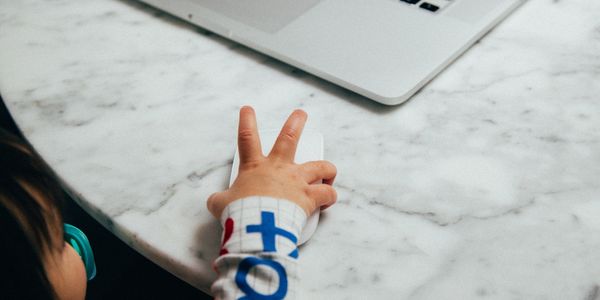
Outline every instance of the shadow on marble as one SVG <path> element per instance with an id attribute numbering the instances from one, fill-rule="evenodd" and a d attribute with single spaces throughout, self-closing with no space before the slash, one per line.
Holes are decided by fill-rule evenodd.
<path id="1" fill-rule="evenodd" d="M 88 283 L 86 299 L 194 299 L 212 299 L 212 298 L 172 275 L 133 250 L 81 209 L 70 196 L 66 194 L 66 200 L 65 222 L 76 225 L 84 231 L 92 243 L 98 270 L 97 277 Z M 6 108 L 0 95 L 0 126 L 16 135 L 23 137 Z"/>
<path id="2" fill-rule="evenodd" d="M 213 219 L 206 223 L 201 224 L 196 230 L 194 235 L 195 241 L 194 245 L 198 245 L 195 251 L 196 255 L 200 260 L 213 261 L 217 258 L 219 253 L 220 247 L 221 236 L 222 232 L 221 226 L 217 220 Z"/>

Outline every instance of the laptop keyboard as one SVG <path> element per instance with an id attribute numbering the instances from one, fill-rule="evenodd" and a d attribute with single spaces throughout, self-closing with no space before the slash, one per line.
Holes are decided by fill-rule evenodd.
<path id="1" fill-rule="evenodd" d="M 398 0 L 401 2 L 408 3 L 406 4 L 412 5 L 431 12 L 438 12 L 452 2 L 452 0 Z"/>

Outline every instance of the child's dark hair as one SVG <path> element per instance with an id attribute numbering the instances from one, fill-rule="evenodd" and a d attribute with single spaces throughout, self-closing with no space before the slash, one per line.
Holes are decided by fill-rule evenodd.
<path id="1" fill-rule="evenodd" d="M 0 291 L 3 299 L 55 299 L 56 295 L 49 280 L 44 266 L 45 260 L 54 250 L 62 251 L 64 246 L 62 225 L 63 219 L 64 194 L 58 182 L 49 168 L 33 150 L 30 146 L 15 136 L 0 127 L 0 263 Z"/>

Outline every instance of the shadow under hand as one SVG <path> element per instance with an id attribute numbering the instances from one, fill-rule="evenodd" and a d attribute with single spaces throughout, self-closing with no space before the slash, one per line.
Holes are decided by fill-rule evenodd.
<path id="1" fill-rule="evenodd" d="M 200 260 L 211 262 L 215 260 L 219 255 L 222 230 L 220 223 L 215 219 L 211 217 L 211 220 L 200 225 L 197 229 L 194 236 L 195 254 Z"/>

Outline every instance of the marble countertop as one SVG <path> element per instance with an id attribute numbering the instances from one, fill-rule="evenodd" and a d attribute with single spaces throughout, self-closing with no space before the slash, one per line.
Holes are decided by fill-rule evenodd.
<path id="1" fill-rule="evenodd" d="M 291 110 L 300 107 L 309 113 L 308 127 L 324 133 L 326 158 L 337 164 L 339 203 L 324 214 L 314 238 L 300 250 L 302 299 L 600 299 L 600 1 L 530 0 L 403 106 L 386 107 L 130 0 L 0 0 L 0 91 L 10 111 L 28 139 L 74 193 L 82 207 L 132 247 L 177 276 L 206 291 L 215 276 L 210 266 L 218 251 L 221 228 L 204 207 L 207 196 L 227 186 L 234 149 L 238 109 L 244 104 L 255 106 L 260 128 L 279 128 Z"/>

